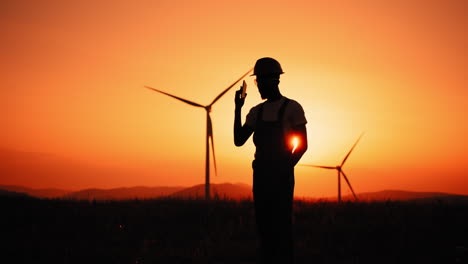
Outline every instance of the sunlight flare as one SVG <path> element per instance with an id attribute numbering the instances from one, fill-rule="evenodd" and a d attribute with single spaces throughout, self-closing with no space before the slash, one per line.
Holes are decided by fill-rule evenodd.
<path id="1" fill-rule="evenodd" d="M 292 149 L 292 154 L 294 154 L 294 153 L 297 148 L 299 144 L 299 138 L 297 136 L 293 136 L 291 140 L 291 144 L 293 148 Z"/>

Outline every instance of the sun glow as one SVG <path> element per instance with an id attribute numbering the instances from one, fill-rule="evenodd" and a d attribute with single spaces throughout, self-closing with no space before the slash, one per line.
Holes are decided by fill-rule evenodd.
<path id="1" fill-rule="evenodd" d="M 205 111 L 142 87 L 146 85 L 205 106 L 255 64 L 257 59 L 268 55 L 277 59 L 285 72 L 279 85 L 282 94 L 300 104 L 305 115 L 307 135 L 286 126 L 280 143 L 285 153 L 300 159 L 303 164 L 335 165 L 343 160 L 359 134 L 365 131 L 366 135 L 345 163 L 354 188 L 361 192 L 392 188 L 467 194 L 468 142 L 466 71 L 466 23 L 466 1 L 406 1 L 403 8 L 401 1 L 360 1 L 360 9 L 351 1 L 296 1 L 291 6 L 279 1 L 249 1 L 249 8 L 226 1 L 145 1 L 130 5 L 121 0 L 110 6 L 104 1 L 76 1 L 71 4 L 58 4 L 53 1 L 45 1 L 36 7 L 33 0 L 8 1 L 8 14 L 1 14 L 2 28 L 2 50 L 9 50 L 0 62 L 3 85 L 12 89 L 0 89 L 0 118 L 0 184 L 40 188 L 86 189 L 143 186 L 191 186 L 206 182 L 206 130 L 213 136 L 214 148 L 210 147 L 210 176 L 213 168 L 211 151 L 215 148 L 218 177 L 213 177 L 212 183 L 240 182 L 251 185 L 252 169 L 249 165 L 256 150 L 251 138 L 240 149 L 233 144 L 234 97 L 242 82 L 237 83 L 214 104 L 208 125 Z M 322 177 L 323 171 L 311 168 L 297 168 L 296 196 L 336 196 L 336 182 Z M 241 115 L 241 123 L 245 123 L 249 110 L 263 102 L 252 76 L 244 78 L 249 87 Z M 275 33 L 265 30 L 258 28 L 275 28 Z"/>
<path id="2" fill-rule="evenodd" d="M 293 136 L 291 140 L 291 145 L 293 146 L 292 151 L 293 154 L 297 148 L 299 144 L 299 138 L 297 136 Z"/>

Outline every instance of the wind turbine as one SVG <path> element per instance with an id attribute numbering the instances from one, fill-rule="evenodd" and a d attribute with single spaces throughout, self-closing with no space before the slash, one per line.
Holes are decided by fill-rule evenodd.
<path id="1" fill-rule="evenodd" d="M 211 109 L 214 104 L 227 92 L 241 80 L 245 78 L 253 69 L 251 69 L 243 75 L 237 80 L 222 92 L 209 104 L 205 106 L 195 102 L 164 92 L 148 86 L 143 86 L 146 88 L 158 92 L 176 99 L 188 104 L 197 107 L 206 109 L 206 120 L 207 118 L 206 127 L 206 149 L 205 172 L 205 199 L 208 200 L 210 199 L 210 160 L 209 145 L 211 140 L 211 146 L 213 154 L 213 158 L 215 171 L 215 174 L 217 174 L 216 161 L 215 156 L 213 136 L 213 132 L 212 121 L 210 115 Z"/>
<path id="2" fill-rule="evenodd" d="M 301 164 L 301 166 L 306 166 L 320 168 L 326 169 L 337 170 L 338 174 L 338 202 L 341 202 L 341 175 L 343 176 L 347 183 L 355 199 L 358 200 L 358 199 L 348 179 L 348 178 L 342 169 L 342 168 L 344 164 L 355 147 L 363 135 L 365 133 L 362 133 L 352 147 L 348 153 L 343 160 L 341 164 L 333 167 L 334 166 L 327 166 L 313 165 Z"/>

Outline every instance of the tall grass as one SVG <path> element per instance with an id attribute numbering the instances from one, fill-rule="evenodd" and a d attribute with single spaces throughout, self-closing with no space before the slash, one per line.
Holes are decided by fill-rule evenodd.
<path id="1" fill-rule="evenodd" d="M 206 201 L 202 200 L 182 200 L 172 199 L 113 201 L 102 202 L 92 201 L 48 200 L 2 197 L 0 203 L 3 213 L 0 221 L 3 240 L 9 242 L 5 252 L 18 263 L 255 263 L 257 245 L 253 204 L 250 200 L 239 201 L 223 200 Z M 337 203 L 321 201 L 311 202 L 297 200 L 294 206 L 294 229 L 296 258 L 298 263 L 455 263 L 468 260 L 468 204 L 433 201 L 424 203 L 408 202 Z"/>

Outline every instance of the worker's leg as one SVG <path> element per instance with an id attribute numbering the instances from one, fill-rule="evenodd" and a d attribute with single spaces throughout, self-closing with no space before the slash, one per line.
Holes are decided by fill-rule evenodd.
<path id="1" fill-rule="evenodd" d="M 272 263 L 272 259 L 274 255 L 275 239 L 274 232 L 274 228 L 272 219 L 273 217 L 271 205 L 271 201 L 269 201 L 267 194 L 258 190 L 254 192 L 255 213 L 257 230 L 259 241 L 260 252 L 259 257 L 262 263 Z"/>
<path id="2" fill-rule="evenodd" d="M 274 213 L 275 201 L 272 200 L 272 190 L 270 181 L 272 169 L 268 164 L 254 164 L 254 186 L 253 190 L 255 211 L 256 224 L 259 242 L 259 258 L 261 263 L 273 263 L 274 253 L 275 255 L 275 238 Z"/>
<path id="3" fill-rule="evenodd" d="M 294 257 L 294 253 L 292 227 L 292 218 L 293 194 L 292 190 L 284 190 L 278 194 L 276 213 L 275 218 L 276 244 L 276 250 L 277 254 L 276 259 L 279 263 L 293 263 Z"/>

